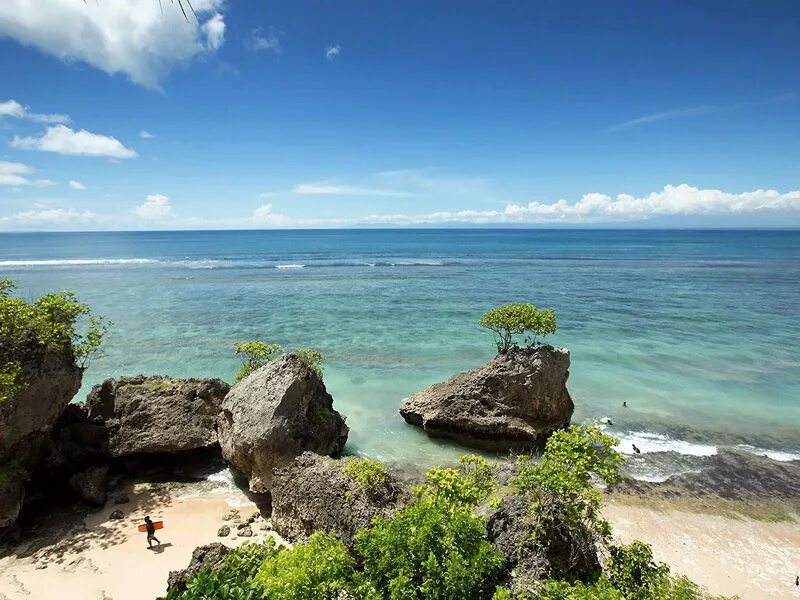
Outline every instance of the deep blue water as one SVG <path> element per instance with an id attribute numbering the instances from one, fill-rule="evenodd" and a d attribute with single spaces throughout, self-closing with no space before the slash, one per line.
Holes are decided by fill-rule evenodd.
<path id="1" fill-rule="evenodd" d="M 146 373 L 231 378 L 237 367 L 233 344 L 254 337 L 288 347 L 317 346 L 327 357 L 325 379 L 339 409 L 347 415 L 352 431 L 348 449 L 369 455 L 427 463 L 459 452 L 447 443 L 431 441 L 402 421 L 397 410 L 402 399 L 420 388 L 490 359 L 494 350 L 491 335 L 475 324 L 486 309 L 510 301 L 526 301 L 558 311 L 559 331 L 550 342 L 572 349 L 570 388 L 577 404 L 577 420 L 612 417 L 612 431 L 646 450 L 668 449 L 703 455 L 719 445 L 747 445 L 790 453 L 800 453 L 800 231 L 335 230 L 311 231 L 63 233 L 0 234 L 0 276 L 14 278 L 25 297 L 67 288 L 115 323 L 104 354 L 86 372 L 84 390 L 111 375 Z"/>

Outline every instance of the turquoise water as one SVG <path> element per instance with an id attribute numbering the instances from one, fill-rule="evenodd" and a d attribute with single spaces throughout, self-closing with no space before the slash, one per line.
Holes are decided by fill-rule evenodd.
<path id="1" fill-rule="evenodd" d="M 662 450 L 704 455 L 720 445 L 747 445 L 791 454 L 800 452 L 800 231 L 696 231 L 365 230 L 354 231 L 177 232 L 0 234 L 0 276 L 14 278 L 25 297 L 68 288 L 115 323 L 103 356 L 91 363 L 82 392 L 108 376 L 142 373 L 231 378 L 238 364 L 232 352 L 235 341 L 257 338 L 291 347 L 315 346 L 326 354 L 325 380 L 339 410 L 346 414 L 351 428 L 349 452 L 425 464 L 455 456 L 460 450 L 449 444 L 433 441 L 403 422 L 396 410 L 404 397 L 455 372 L 477 366 L 493 356 L 492 336 L 475 324 L 486 309 L 508 301 L 528 301 L 558 311 L 560 328 L 552 343 L 569 347 L 573 355 L 569 386 L 577 405 L 576 420 L 611 417 L 611 431 L 648 452 Z"/>

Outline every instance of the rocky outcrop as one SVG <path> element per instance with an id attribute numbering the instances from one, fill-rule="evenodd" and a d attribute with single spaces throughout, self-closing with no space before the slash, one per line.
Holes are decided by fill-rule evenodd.
<path id="1" fill-rule="evenodd" d="M 88 503 L 96 505 L 102 505 L 106 502 L 109 476 L 109 469 L 107 465 L 88 468 L 84 471 L 74 474 L 69 480 L 69 487 L 80 499 Z"/>
<path id="2" fill-rule="evenodd" d="M 23 464 L 27 468 L 32 468 L 40 461 L 46 448 L 49 435 L 64 409 L 80 388 L 82 377 L 82 369 L 77 366 L 71 353 L 46 353 L 38 355 L 34 354 L 30 360 L 24 363 L 21 375 L 22 388 L 17 394 L 0 404 L 0 465 L 12 459 Z"/>
<path id="3" fill-rule="evenodd" d="M 134 454 L 171 453 L 208 447 L 217 443 L 217 421 L 223 399 L 231 387 L 220 379 L 177 379 L 161 376 L 137 376 L 106 380 L 93 388 L 86 400 L 86 407 L 90 421 L 104 424 L 108 440 L 108 450 L 112 458 Z"/>
<path id="4" fill-rule="evenodd" d="M 541 446 L 552 432 L 569 424 L 574 408 L 572 400 L 566 386 L 570 361 L 568 350 L 544 346 L 531 349 L 515 349 L 503 354 L 499 354 L 491 361 L 478 369 L 455 375 L 445 382 L 435 384 L 403 401 L 400 413 L 408 423 L 422 427 L 427 434 L 433 437 L 446 437 L 468 446 L 495 451 L 523 451 Z"/>
<path id="5" fill-rule="evenodd" d="M 504 554 L 511 590 L 520 596 L 532 595 L 538 591 L 541 581 L 548 578 L 573 581 L 589 581 L 601 570 L 596 547 L 590 532 L 580 526 L 571 527 L 566 526 L 558 506 L 540 507 L 536 514 L 546 514 L 548 518 L 541 520 L 543 529 L 539 531 L 534 542 L 534 527 L 529 499 L 518 495 L 504 497 L 499 506 L 487 516 L 487 532 L 489 540 Z"/>
<path id="6" fill-rule="evenodd" d="M 315 531 L 336 532 L 345 544 L 350 545 L 356 532 L 368 526 L 376 516 L 387 516 L 410 502 L 411 496 L 391 474 L 384 485 L 372 490 L 364 490 L 354 481 L 346 476 L 342 470 L 353 458 L 334 459 L 307 452 L 300 456 L 289 467 L 274 469 L 272 492 L 272 524 L 275 531 L 285 538 L 293 542 L 303 541 Z"/>
<path id="7" fill-rule="evenodd" d="M 224 459 L 248 477 L 251 491 L 262 493 L 272 489 L 272 468 L 287 465 L 297 456 L 306 451 L 327 455 L 338 454 L 343 449 L 349 431 L 344 419 L 333 407 L 333 399 L 327 391 L 320 375 L 302 363 L 296 355 L 288 354 L 265 365 L 235 385 L 223 400 L 219 424 L 219 439 Z"/>
<path id="8" fill-rule="evenodd" d="M 0 402 L 0 528 L 13 524 L 19 515 L 25 496 L 25 485 L 31 474 L 39 467 L 48 451 L 50 433 L 64 409 L 80 388 L 83 370 L 75 364 L 74 356 L 70 353 L 42 352 L 35 343 L 24 360 L 21 374 L 22 388 L 12 397 Z"/>
<path id="9" fill-rule="evenodd" d="M 224 558 L 231 552 L 231 549 L 221 543 L 217 542 L 195 548 L 192 554 L 190 562 L 186 569 L 170 572 L 168 577 L 167 590 L 168 592 L 172 591 L 181 592 L 186 589 L 186 585 L 190 578 L 203 570 L 208 569 L 215 572 L 222 566 Z"/>

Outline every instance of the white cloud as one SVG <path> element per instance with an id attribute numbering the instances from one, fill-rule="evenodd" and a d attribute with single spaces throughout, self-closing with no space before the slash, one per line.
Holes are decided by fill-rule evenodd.
<path id="1" fill-rule="evenodd" d="M 216 13 L 201 26 L 201 29 L 205 35 L 206 39 L 206 47 L 208 50 L 213 52 L 219 49 L 222 45 L 224 41 L 225 25 L 223 17 L 220 13 Z"/>
<path id="2" fill-rule="evenodd" d="M 86 189 L 84 185 L 80 182 L 75 180 L 70 180 L 68 185 L 71 189 L 76 190 L 84 190 Z"/>
<path id="3" fill-rule="evenodd" d="M 327 46 L 325 54 L 327 60 L 332 61 L 340 54 L 340 45 L 336 44 L 337 45 Z"/>
<path id="4" fill-rule="evenodd" d="M 26 176 L 33 173 L 34 169 L 27 165 L 21 163 L 0 161 L 0 185 L 22 186 L 27 185 L 31 185 L 39 187 L 45 187 L 53 185 L 55 183 L 48 179 L 43 179 L 31 180 Z"/>
<path id="5" fill-rule="evenodd" d="M 225 0 L 191 0 L 199 22 L 189 13 L 186 20 L 177 3 L 154 0 L 105 0 L 98 2 L 82 2 L 78 0 L 1 0 L 0 5 L 0 37 L 7 37 L 68 62 L 82 61 L 111 74 L 123 73 L 136 83 L 156 88 L 163 77 L 175 66 L 186 64 L 199 55 L 217 50 L 223 44 L 225 24 L 221 12 Z"/>
<path id="6" fill-rule="evenodd" d="M 40 137 L 25 137 L 15 136 L 10 145 L 15 148 L 53 152 L 66 155 L 85 156 L 103 156 L 122 159 L 133 158 L 137 156 L 136 152 L 126 147 L 114 137 L 97 134 L 84 130 L 75 131 L 65 125 L 57 125 L 48 128 L 46 132 Z"/>
<path id="7" fill-rule="evenodd" d="M 21 104 L 13 99 L 0 103 L 0 117 L 6 116 L 15 118 L 24 119 L 45 123 L 67 123 L 71 120 L 67 115 L 59 114 L 43 114 L 30 112 L 29 107 Z"/>
<path id="8" fill-rule="evenodd" d="M 462 222 L 480 224 L 600 223 L 645 220 L 656 217 L 675 216 L 722 215 L 743 215 L 759 213 L 800 212 L 800 190 L 783 193 L 773 190 L 757 190 L 752 192 L 732 193 L 714 189 L 700 189 L 686 184 L 665 186 L 663 190 L 639 198 L 628 194 L 620 194 L 614 197 L 600 193 L 589 193 L 573 204 L 563 199 L 550 203 L 531 202 L 526 205 L 509 204 L 502 210 L 480 211 L 473 210 L 445 211 L 422 214 L 399 214 L 371 215 L 358 220 L 363 223 L 406 225 Z"/>
<path id="9" fill-rule="evenodd" d="M 687 117 L 703 115 L 720 109 L 719 107 L 709 106 L 697 106 L 648 114 L 637 118 L 619 123 L 608 128 L 608 131 L 614 131 L 626 129 L 645 124 L 666 120 Z"/>
<path id="10" fill-rule="evenodd" d="M 255 209 L 252 216 L 251 222 L 251 226 L 269 227 L 272 226 L 282 227 L 291 226 L 297 226 L 297 220 L 291 218 L 283 214 L 274 212 L 271 204 L 265 204 Z"/>
<path id="11" fill-rule="evenodd" d="M 72 209 L 53 208 L 49 209 L 27 211 L 0 218 L 0 226 L 33 227 L 52 227 L 63 228 L 73 226 L 93 226 L 110 223 L 107 217 L 90 211 L 76 211 Z"/>
<path id="12" fill-rule="evenodd" d="M 146 130 L 141 130 L 139 134 L 139 137 L 143 139 L 153 139 L 155 136 L 148 131 Z"/>
<path id="13" fill-rule="evenodd" d="M 409 195 L 406 192 L 390 189 L 363 187 L 348 185 L 343 185 L 325 182 L 299 183 L 292 188 L 293 194 L 306 195 L 353 195 L 376 196 L 399 197 Z"/>
<path id="14" fill-rule="evenodd" d="M 132 211 L 140 218 L 148 220 L 162 220 L 173 216 L 172 208 L 169 202 L 168 197 L 160 194 L 152 194 L 147 196 L 144 203 L 135 207 Z"/>
<path id="15" fill-rule="evenodd" d="M 259 29 L 252 30 L 250 37 L 245 40 L 245 46 L 251 50 L 256 51 L 268 50 L 280 55 L 282 51 L 279 35 L 271 28 L 268 33 L 264 33 Z"/>

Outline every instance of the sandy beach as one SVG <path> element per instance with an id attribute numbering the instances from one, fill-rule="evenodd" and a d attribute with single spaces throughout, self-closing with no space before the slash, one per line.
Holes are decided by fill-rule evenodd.
<path id="1" fill-rule="evenodd" d="M 656 559 L 669 564 L 674 572 L 683 574 L 717 594 L 738 595 L 744 600 L 758 600 L 800 598 L 800 588 L 795 586 L 795 578 L 800 572 L 800 524 L 796 520 L 776 523 L 734 518 L 697 512 L 677 511 L 665 502 L 662 508 L 637 506 L 621 501 L 613 501 L 604 508 L 604 515 L 613 524 L 615 536 L 623 544 L 638 539 L 651 544 Z"/>
<path id="2" fill-rule="evenodd" d="M 195 547 L 217 541 L 233 547 L 249 541 L 263 541 L 268 535 L 280 539 L 271 531 L 266 529 L 268 521 L 257 519 L 252 526 L 253 537 L 238 537 L 234 521 L 224 521 L 234 509 L 240 516 L 238 520 L 245 521 L 258 511 L 258 507 L 242 493 L 234 490 L 219 489 L 213 491 L 193 489 L 200 486 L 185 485 L 178 491 L 165 491 L 151 484 L 133 484 L 126 489 L 131 501 L 120 506 L 109 502 L 104 508 L 84 518 L 85 527 L 79 526 L 60 539 L 46 540 L 37 550 L 23 543 L 17 554 L 0 559 L 0 600 L 43 600 L 53 598 L 56 591 L 60 600 L 154 600 L 165 593 L 169 571 L 185 568 Z M 164 520 L 165 528 L 156 533 L 162 545 L 148 550 L 145 535 L 136 529 L 147 513 L 154 520 Z M 231 526 L 231 534 L 224 538 L 217 537 L 217 531 L 224 522 Z M 108 516 L 116 509 L 123 510 L 125 517 L 114 521 Z M 34 540 L 39 546 L 43 540 Z"/>
<path id="3" fill-rule="evenodd" d="M 260 518 L 252 524 L 253 537 L 237 537 L 235 523 L 245 521 L 259 510 L 255 503 L 242 492 L 228 485 L 182 484 L 178 486 L 140 483 L 125 487 L 131 501 L 120 506 L 109 502 L 103 509 L 90 514 L 67 531 L 25 541 L 12 554 L 0 559 L 0 600 L 43 600 L 52 598 L 56 590 L 61 600 L 152 600 L 165 593 L 169 571 L 185 568 L 195 547 L 220 540 L 231 546 L 278 536 L 269 529 L 269 520 Z M 744 600 L 800 598 L 800 590 L 794 586 L 794 578 L 800 568 L 800 525 L 797 521 L 773 523 L 676 510 L 667 503 L 661 507 L 639 506 L 616 499 L 605 507 L 605 516 L 612 522 L 617 539 L 625 544 L 637 538 L 652 544 L 656 558 L 719 594 L 738 595 Z M 136 529 L 147 513 L 155 520 L 165 520 L 165 528 L 158 533 L 162 546 L 149 551 L 143 534 Z M 216 535 L 220 525 L 230 523 L 232 533 L 223 539 Z M 115 508 L 125 511 L 121 521 L 108 518 Z M 231 521 L 232 511 L 239 512 Z"/>

